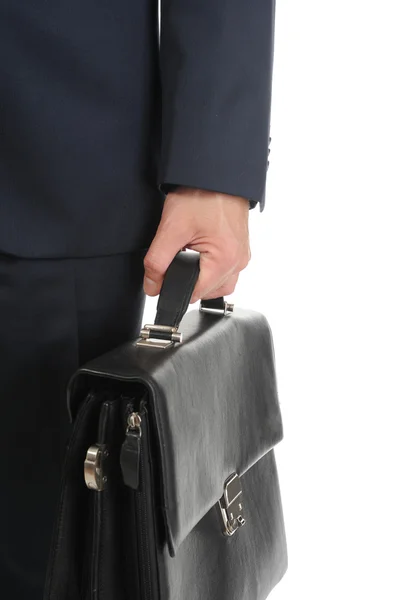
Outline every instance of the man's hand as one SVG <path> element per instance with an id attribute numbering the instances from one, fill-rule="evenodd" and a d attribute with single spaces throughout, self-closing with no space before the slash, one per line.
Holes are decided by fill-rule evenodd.
<path id="1" fill-rule="evenodd" d="M 191 303 L 201 299 L 209 299 L 231 294 L 235 288 L 240 271 L 246 267 L 250 259 L 248 223 L 249 203 L 245 198 L 193 188 L 180 187 L 167 195 L 164 206 L 161 220 L 155 237 L 144 260 L 145 271 L 144 290 L 147 295 L 154 296 L 159 295 L 166 270 L 179 250 L 187 248 L 200 252 L 200 275 L 191 299 Z"/>

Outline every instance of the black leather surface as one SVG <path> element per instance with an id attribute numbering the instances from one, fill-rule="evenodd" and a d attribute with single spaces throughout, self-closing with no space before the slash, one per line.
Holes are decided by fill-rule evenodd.
<path id="1" fill-rule="evenodd" d="M 247 522 L 232 538 L 226 538 L 220 532 L 219 517 L 216 506 L 212 507 L 206 515 L 195 527 L 181 545 L 175 557 L 171 558 L 165 545 L 159 557 L 159 571 L 161 575 L 161 600 L 265 600 L 269 594 L 287 571 L 287 551 L 279 484 L 274 451 L 271 450 L 242 476 L 244 510 Z"/>
<path id="2" fill-rule="evenodd" d="M 170 265 L 165 275 L 157 306 L 157 313 L 155 319 L 155 324 L 174 326 L 178 326 L 188 307 L 190 299 L 199 275 L 199 253 L 181 251 L 176 256 Z"/>
<path id="3" fill-rule="evenodd" d="M 223 296 L 218 298 L 206 300 L 201 300 L 201 307 L 214 310 L 219 310 L 217 311 L 223 310 L 224 312 L 225 304 Z"/>
<path id="4" fill-rule="evenodd" d="M 68 387 L 68 405 L 74 426 L 65 466 L 61 498 L 47 580 L 45 600 L 229 600 L 264 600 L 287 569 L 287 547 L 274 448 L 284 436 L 277 391 L 272 334 L 266 318 L 258 312 L 236 309 L 229 317 L 194 310 L 185 315 L 180 324 L 184 342 L 165 349 L 139 346 L 132 341 L 88 363 L 75 374 Z M 162 292 L 158 310 L 162 324 L 178 324 L 187 307 L 198 272 L 198 261 L 182 252 L 174 262 Z M 85 487 L 82 473 L 85 451 L 99 438 L 108 445 L 107 435 L 110 439 L 109 484 L 104 492 L 89 492 Z M 225 482 L 234 472 L 240 476 L 245 523 L 231 538 L 224 535 L 218 502 L 222 495 Z M 126 416 L 133 409 L 141 414 L 141 442 L 120 461 L 122 444 L 130 444 Z M 224 300 L 218 299 L 212 304 L 219 308 Z M 97 433 L 95 422 L 103 424 Z"/>
<path id="5" fill-rule="evenodd" d="M 186 312 L 200 272 L 200 254 L 196 252 L 186 251 L 181 251 L 175 257 L 168 269 L 165 275 L 157 306 L 157 311 L 154 323 L 160 325 L 165 325 L 178 327 L 182 318 Z M 201 306 L 219 310 L 224 308 L 224 299 L 221 297 L 214 299 L 201 301 Z"/>
<path id="6" fill-rule="evenodd" d="M 282 439 L 283 434 L 281 417 L 277 394 L 271 333 L 265 317 L 259 313 L 237 309 L 231 317 L 224 317 L 192 311 L 184 317 L 181 327 L 185 340 L 182 344 L 166 350 L 138 347 L 131 342 L 87 364 L 79 373 L 140 383 L 148 387 L 151 393 L 151 408 L 161 451 L 161 475 L 163 482 L 163 500 L 170 553 L 172 557 L 186 536 L 222 495 L 224 481 L 234 470 L 241 476 Z M 76 414 L 74 387 L 78 383 L 76 378 L 71 382 L 69 393 L 72 414 Z"/>

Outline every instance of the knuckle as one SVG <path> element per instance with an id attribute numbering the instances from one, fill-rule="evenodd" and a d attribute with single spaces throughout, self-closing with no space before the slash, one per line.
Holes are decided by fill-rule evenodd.
<path id="1" fill-rule="evenodd" d="M 236 286 L 234 285 L 229 285 L 224 288 L 220 294 L 221 295 L 225 296 L 230 295 L 234 292 Z"/>
<path id="2" fill-rule="evenodd" d="M 238 265 L 240 271 L 245 269 L 248 265 L 251 259 L 251 252 L 249 248 L 248 248 L 241 253 Z"/>
<path id="3" fill-rule="evenodd" d="M 241 259 L 238 266 L 239 271 L 241 271 L 245 269 L 248 266 L 249 262 L 249 258 L 247 257 L 245 257 Z"/>
<path id="4" fill-rule="evenodd" d="M 202 299 L 207 300 L 215 299 L 216 298 L 220 297 L 224 293 L 219 290 L 208 293 L 202 297 Z"/>
<path id="5" fill-rule="evenodd" d="M 226 296 L 230 295 L 234 292 L 235 288 L 235 284 L 227 284 L 222 286 L 210 294 L 208 299 L 217 298 L 221 296 Z"/>
<path id="6" fill-rule="evenodd" d="M 247 266 L 249 262 L 250 258 L 250 253 L 249 249 L 245 247 L 241 244 L 237 243 L 235 247 L 231 250 L 230 259 L 230 263 L 234 270 L 238 269 L 241 270 Z"/>
<path id="7" fill-rule="evenodd" d="M 144 259 L 144 266 L 146 271 L 154 275 L 162 275 L 162 266 L 155 256 L 152 254 L 147 254 Z"/>
<path id="8" fill-rule="evenodd" d="M 238 262 L 238 253 L 232 249 L 222 256 L 219 264 L 221 272 L 226 274 L 233 271 L 236 267 Z"/>

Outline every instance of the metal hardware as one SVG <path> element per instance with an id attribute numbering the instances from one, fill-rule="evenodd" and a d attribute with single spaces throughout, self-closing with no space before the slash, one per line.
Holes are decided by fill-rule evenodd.
<path id="1" fill-rule="evenodd" d="M 142 418 L 138 412 L 132 412 L 127 415 L 127 421 L 126 436 L 121 448 L 120 461 L 124 483 L 132 489 L 137 490 L 139 486 L 141 451 L 141 447 L 142 427 L 141 429 Z"/>
<path id="2" fill-rule="evenodd" d="M 228 316 L 233 313 L 234 309 L 234 304 L 229 303 L 225 301 L 224 303 L 224 307 L 223 309 L 213 308 L 204 307 L 201 301 L 200 306 L 200 311 L 203 312 L 214 314 L 223 314 L 224 316 Z"/>
<path id="3" fill-rule="evenodd" d="M 224 485 L 224 493 L 218 503 L 223 523 L 223 534 L 227 536 L 231 536 L 242 526 L 246 523 L 246 519 L 243 516 L 243 506 L 241 481 L 238 475 L 234 472 L 226 481 Z"/>
<path id="4" fill-rule="evenodd" d="M 139 413 L 137 412 L 133 412 L 128 415 L 127 422 L 127 428 L 126 432 L 133 430 L 137 430 L 139 433 L 140 438 L 141 436 L 141 417 Z"/>
<path id="5" fill-rule="evenodd" d="M 90 490 L 101 491 L 104 489 L 107 482 L 107 478 L 104 474 L 104 462 L 108 455 L 108 451 L 105 446 L 96 444 L 90 447 L 87 452 L 84 464 L 84 476 L 86 485 Z"/>
<path id="6" fill-rule="evenodd" d="M 183 339 L 183 334 L 179 332 L 177 327 L 163 325 L 147 324 L 140 330 L 140 337 L 136 342 L 136 346 L 141 346 L 165 349 L 170 347 L 177 343 L 182 343 Z M 203 306 L 201 301 L 199 311 L 226 315 L 230 315 L 234 309 L 234 304 L 224 302 L 224 307 L 220 309 L 218 308 L 208 308 Z"/>
<path id="7" fill-rule="evenodd" d="M 183 339 L 183 335 L 178 331 L 177 327 L 174 327 L 162 325 L 147 324 L 141 329 L 140 338 L 136 343 L 137 346 L 142 346 L 159 348 L 164 349 L 174 345 L 174 343 L 181 343 Z"/>

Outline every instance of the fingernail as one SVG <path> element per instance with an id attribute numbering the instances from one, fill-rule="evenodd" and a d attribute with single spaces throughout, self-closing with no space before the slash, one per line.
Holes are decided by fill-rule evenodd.
<path id="1" fill-rule="evenodd" d="M 157 288 L 157 284 L 154 281 L 147 277 L 145 277 L 144 280 L 144 288 L 145 292 L 149 295 L 156 292 Z"/>

